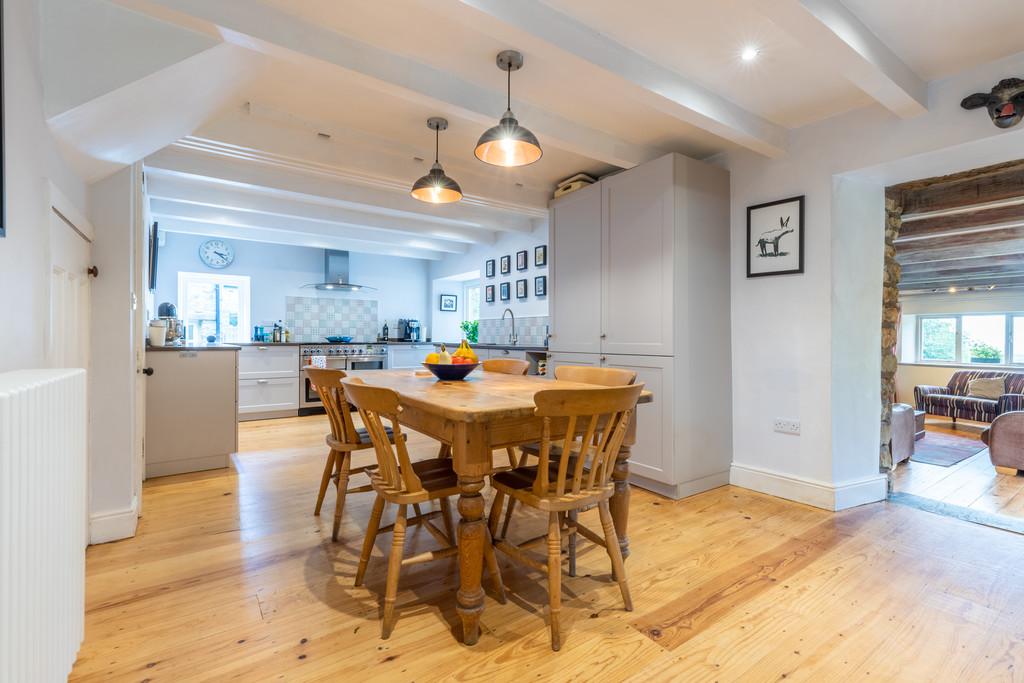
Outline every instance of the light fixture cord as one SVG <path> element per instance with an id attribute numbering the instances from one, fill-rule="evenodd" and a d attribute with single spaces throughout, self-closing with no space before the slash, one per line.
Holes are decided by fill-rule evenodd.
<path id="1" fill-rule="evenodd" d="M 435 163 L 439 163 L 439 128 L 435 128 Z"/>
<path id="2" fill-rule="evenodd" d="M 510 83 L 512 66 L 510 61 L 507 68 L 507 110 L 511 110 L 510 101 Z"/>

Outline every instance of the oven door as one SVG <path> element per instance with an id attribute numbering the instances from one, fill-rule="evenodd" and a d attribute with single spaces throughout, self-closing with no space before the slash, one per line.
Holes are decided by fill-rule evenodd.
<path id="1" fill-rule="evenodd" d="M 300 373 L 302 377 L 300 397 L 300 408 L 318 407 L 322 408 L 322 403 L 316 390 L 313 386 L 305 372 Z M 348 359 L 344 357 L 327 357 L 326 362 L 326 368 L 331 369 L 346 370 L 347 366 L 346 362 Z"/>
<path id="2" fill-rule="evenodd" d="M 377 355 L 369 355 L 365 356 L 354 356 L 347 358 L 348 364 L 348 370 L 378 370 L 385 369 L 386 361 L 387 356 Z"/>

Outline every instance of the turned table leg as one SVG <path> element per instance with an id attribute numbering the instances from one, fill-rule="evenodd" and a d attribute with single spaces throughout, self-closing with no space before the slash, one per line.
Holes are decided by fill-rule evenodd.
<path id="1" fill-rule="evenodd" d="M 628 523 L 630 492 L 630 486 L 628 482 L 629 470 L 629 461 L 632 446 L 636 441 L 636 415 L 630 423 L 622 445 L 617 455 L 612 477 L 614 492 L 609 501 L 609 505 L 623 560 L 629 557 Z"/>
<path id="2" fill-rule="evenodd" d="M 484 546 L 487 541 L 486 524 L 483 518 L 484 502 L 481 492 L 484 482 L 482 476 L 459 476 L 459 483 L 461 492 L 457 507 L 461 517 L 458 528 L 458 538 L 460 577 L 460 587 L 457 593 L 457 611 L 463 623 L 463 642 L 468 645 L 475 645 L 479 638 L 479 621 L 484 608 L 484 592 L 481 586 Z"/>

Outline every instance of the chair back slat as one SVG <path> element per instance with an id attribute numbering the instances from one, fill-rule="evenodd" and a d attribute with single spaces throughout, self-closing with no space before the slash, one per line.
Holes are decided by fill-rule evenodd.
<path id="1" fill-rule="evenodd" d="M 360 443 L 360 439 L 357 433 L 341 382 L 347 377 L 346 372 L 339 370 L 308 367 L 304 370 L 320 398 L 331 425 L 332 436 L 341 443 L 354 444 Z"/>
<path id="2" fill-rule="evenodd" d="M 412 467 L 405 441 L 402 437 L 398 416 L 401 411 L 398 394 L 389 388 L 368 386 L 360 378 L 345 378 L 342 383 L 348 400 L 356 407 L 373 444 L 378 463 L 378 469 L 375 475 L 386 487 L 396 493 L 416 493 L 423 490 L 422 484 Z M 389 420 L 393 431 L 393 442 L 389 438 L 383 420 Z"/>
<path id="3" fill-rule="evenodd" d="M 531 364 L 526 360 L 513 358 L 493 358 L 482 361 L 483 370 L 487 372 L 493 372 L 512 375 L 527 375 Z"/>
<path id="4" fill-rule="evenodd" d="M 555 368 L 554 375 L 556 380 L 570 381 L 575 383 L 592 384 L 602 386 L 623 386 L 635 384 L 637 375 L 633 371 L 617 368 L 563 365 Z"/>
<path id="5" fill-rule="evenodd" d="M 533 488 L 534 494 L 543 497 L 583 496 L 596 493 L 608 485 L 618 453 L 625 438 L 632 415 L 643 388 L 643 383 L 615 387 L 584 389 L 556 389 L 540 391 L 535 396 L 536 414 L 545 419 L 539 452 L 539 462 Z M 564 421 L 566 433 L 560 440 L 562 449 L 557 468 L 554 472 L 555 480 L 551 481 L 550 457 L 552 442 L 552 420 Z"/>

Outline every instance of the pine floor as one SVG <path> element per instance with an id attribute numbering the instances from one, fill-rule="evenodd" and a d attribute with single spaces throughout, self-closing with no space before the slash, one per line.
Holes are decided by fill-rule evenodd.
<path id="1" fill-rule="evenodd" d="M 920 496 L 926 498 L 983 512 L 997 514 L 1024 520 L 1024 476 L 1014 476 L 996 472 L 991 463 L 987 448 L 983 448 L 980 452 L 950 467 L 946 467 L 909 461 L 902 463 L 897 467 L 894 479 L 894 490 Z M 981 448 L 980 434 L 987 424 L 960 421 L 954 426 L 948 418 L 928 416 L 926 420 L 926 432 L 940 432 L 978 438 Z"/>
<path id="2" fill-rule="evenodd" d="M 604 554 L 582 541 L 578 577 L 563 579 L 563 649 L 552 653 L 544 620 L 546 592 L 538 574 L 500 560 L 511 600 L 503 606 L 488 596 L 479 644 L 469 649 L 457 641 L 454 559 L 403 570 L 396 630 L 388 642 L 378 639 L 387 537 L 378 542 L 365 587 L 353 588 L 352 579 L 371 496 L 351 496 L 340 543 L 330 542 L 330 514 L 318 519 L 311 514 L 323 458 L 323 417 L 242 424 L 240 449 L 232 469 L 146 481 L 143 516 L 136 538 L 88 549 L 86 636 L 72 681 L 436 681 L 440 680 L 537 681 L 1006 681 L 1024 681 L 1024 537 L 884 502 L 835 514 L 728 486 L 676 502 L 633 489 L 628 570 L 636 611 L 624 612 Z M 512 535 L 525 538 L 544 532 L 540 518 L 516 518 Z M 424 530 L 416 530 L 406 542 L 424 549 L 434 542 Z M 434 454 L 433 444 L 413 435 L 413 453 Z"/>

